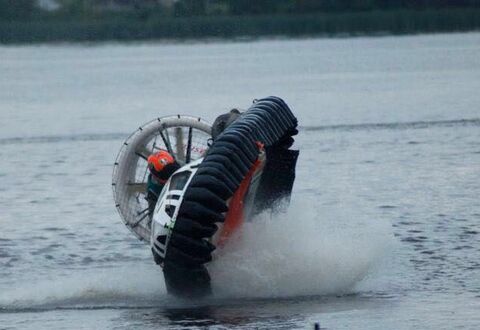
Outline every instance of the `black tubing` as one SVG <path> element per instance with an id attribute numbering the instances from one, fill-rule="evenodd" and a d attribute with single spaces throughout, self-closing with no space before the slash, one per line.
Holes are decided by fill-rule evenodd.
<path id="1" fill-rule="evenodd" d="M 206 240 L 211 238 L 217 230 L 216 223 L 224 221 L 226 212 L 228 211 L 227 202 L 237 189 L 258 157 L 259 149 L 257 142 L 263 143 L 267 150 L 267 169 L 271 169 L 272 173 L 259 182 L 269 183 L 275 175 L 286 174 L 288 177 L 282 179 L 278 187 L 282 193 L 276 194 L 264 186 L 262 203 L 271 202 L 273 196 L 288 194 L 293 184 L 295 163 L 298 152 L 287 150 L 293 143 L 292 135 L 296 134 L 297 119 L 282 99 L 271 96 L 257 101 L 238 119 L 217 136 L 187 188 L 167 247 L 163 269 L 168 293 L 180 296 L 204 296 L 211 292 L 209 274 L 204 265 L 212 259 L 211 253 L 215 247 Z M 279 151 L 279 156 L 270 158 L 281 160 L 282 167 L 287 167 L 283 172 L 273 165 L 269 166 L 269 154 Z"/>
<path id="2" fill-rule="evenodd" d="M 194 187 L 202 185 L 206 183 L 204 181 L 208 180 L 211 178 L 215 178 L 214 183 L 222 184 L 222 190 L 225 190 L 229 196 L 233 195 L 236 188 L 235 182 L 229 178 L 226 174 L 217 168 L 210 167 L 212 168 L 205 168 L 199 169 L 194 177 L 191 181 L 190 185 Z M 227 199 L 228 197 L 223 198 Z M 198 184 L 195 182 L 199 182 Z"/>

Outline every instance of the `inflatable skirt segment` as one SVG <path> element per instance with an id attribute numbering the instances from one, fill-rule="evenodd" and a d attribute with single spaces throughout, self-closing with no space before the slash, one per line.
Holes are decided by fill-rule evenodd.
<path id="1" fill-rule="evenodd" d="M 293 143 L 293 136 L 297 134 L 297 120 L 285 102 L 277 97 L 268 97 L 256 101 L 242 116 L 225 129 L 213 142 L 190 182 L 178 211 L 178 215 L 173 227 L 167 251 L 164 258 L 154 254 L 156 262 L 163 265 L 163 271 L 168 292 L 180 297 L 204 296 L 211 293 L 210 275 L 205 265 L 212 260 L 212 253 L 216 247 L 210 242 L 218 228 L 216 224 L 224 222 L 230 200 L 259 157 L 259 144 L 265 149 L 266 161 L 253 202 L 255 211 L 259 212 L 274 205 L 277 201 L 289 199 L 295 177 L 295 167 L 299 151 L 289 149 Z"/>

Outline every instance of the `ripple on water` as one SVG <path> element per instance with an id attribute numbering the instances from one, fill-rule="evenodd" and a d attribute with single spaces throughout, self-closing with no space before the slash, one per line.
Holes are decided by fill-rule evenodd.
<path id="1" fill-rule="evenodd" d="M 0 249 L 0 258 L 8 258 L 12 256 L 6 251 L 1 251 Z"/>
<path id="2" fill-rule="evenodd" d="M 82 264 L 85 265 L 92 263 L 94 261 L 93 258 L 89 257 L 84 257 L 81 261 Z"/>
<path id="3" fill-rule="evenodd" d="M 427 264 L 427 261 L 422 259 L 411 258 L 410 260 L 409 258 L 409 261 L 416 265 L 422 265 Z"/>
<path id="4" fill-rule="evenodd" d="M 66 231 L 66 229 L 65 228 L 57 227 L 46 227 L 42 229 L 45 231 L 50 231 L 54 232 L 59 231 Z"/>
<path id="5" fill-rule="evenodd" d="M 29 239 L 32 240 L 48 240 L 48 238 L 44 236 L 33 236 Z"/>
<path id="6" fill-rule="evenodd" d="M 474 230 L 465 230 L 464 233 L 468 235 L 477 235 L 478 233 L 478 231 Z"/>
<path id="7" fill-rule="evenodd" d="M 412 236 L 408 236 L 410 237 L 405 237 L 401 238 L 401 241 L 405 242 L 414 243 L 422 242 L 428 239 L 424 236 L 418 236 L 414 237 Z"/>
<path id="8" fill-rule="evenodd" d="M 424 250 L 419 253 L 423 254 L 432 255 L 436 252 L 429 250 Z"/>
<path id="9" fill-rule="evenodd" d="M 416 229 L 415 229 L 411 229 L 406 231 L 409 233 L 421 233 L 424 231 Z"/>
<path id="10" fill-rule="evenodd" d="M 393 205 L 382 205 L 378 207 L 381 209 L 394 209 L 397 207 Z"/>
<path id="11" fill-rule="evenodd" d="M 58 235 L 63 237 L 67 237 L 69 238 L 74 237 L 77 235 L 71 232 L 63 232 L 65 233 L 59 233 Z"/>
<path id="12" fill-rule="evenodd" d="M 4 267 L 8 268 L 13 267 L 14 263 L 15 263 L 21 259 L 17 257 L 11 257 L 10 260 L 8 260 L 5 264 L 4 262 Z"/>
<path id="13" fill-rule="evenodd" d="M 462 246 L 457 246 L 452 249 L 454 250 L 466 250 L 473 249 L 473 247 L 469 245 L 460 245 Z"/>
<path id="14" fill-rule="evenodd" d="M 425 248 L 423 244 L 419 243 L 415 244 L 414 245 L 414 250 L 418 251 L 419 250 L 423 250 Z"/>
<path id="15" fill-rule="evenodd" d="M 447 260 L 447 256 L 443 255 L 432 255 L 430 258 L 430 259 L 443 261 Z"/>
<path id="16" fill-rule="evenodd" d="M 396 223 L 403 226 L 411 226 L 418 225 L 422 224 L 420 222 L 412 221 L 403 220 Z"/>

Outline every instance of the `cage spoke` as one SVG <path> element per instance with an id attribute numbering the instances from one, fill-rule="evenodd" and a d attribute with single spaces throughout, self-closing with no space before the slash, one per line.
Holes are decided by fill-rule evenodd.
<path id="1" fill-rule="evenodd" d="M 190 163 L 191 159 L 191 155 L 192 141 L 192 127 L 189 127 L 188 136 L 186 159 L 186 163 Z"/>
<path id="2" fill-rule="evenodd" d="M 148 158 L 152 152 L 148 150 L 145 146 L 140 146 L 136 149 L 135 154 L 138 156 L 144 159 L 145 160 L 149 159 Z"/>
<path id="3" fill-rule="evenodd" d="M 176 148 L 176 152 L 177 160 L 183 163 L 184 163 L 185 159 L 185 153 L 183 139 L 183 128 L 181 127 L 177 127 L 175 128 Z"/>
<path id="4" fill-rule="evenodd" d="M 165 129 L 166 133 L 165 135 L 163 132 L 163 130 L 160 130 L 159 133 L 166 147 L 168 152 L 173 155 L 173 152 L 169 137 L 168 133 L 168 129 Z"/>

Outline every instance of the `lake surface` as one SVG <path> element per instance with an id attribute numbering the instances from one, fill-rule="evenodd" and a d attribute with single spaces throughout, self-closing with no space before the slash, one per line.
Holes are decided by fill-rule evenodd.
<path id="1" fill-rule="evenodd" d="M 480 325 L 480 61 L 480 33 L 394 37 L 338 39 L 275 40 L 233 43 L 60 45 L 0 47 L 0 329 L 61 329 L 246 328 L 313 328 L 315 323 L 326 329 L 477 329 Z M 148 247 L 140 243 L 122 224 L 114 206 L 110 185 L 113 161 L 124 139 L 144 122 L 157 117 L 179 113 L 197 115 L 209 121 L 232 107 L 248 108 L 253 99 L 275 94 L 285 99 L 302 125 L 295 145 L 301 150 L 292 200 L 288 213 L 271 218 L 264 215 L 244 227 L 241 237 L 217 253 L 218 260 L 211 265 L 215 295 L 203 301 L 181 301 L 166 295 L 161 270 L 154 264 Z"/>

